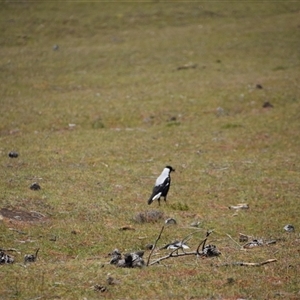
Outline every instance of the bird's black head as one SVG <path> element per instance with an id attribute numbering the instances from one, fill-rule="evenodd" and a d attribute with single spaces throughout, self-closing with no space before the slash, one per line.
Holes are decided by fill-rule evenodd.
<path id="1" fill-rule="evenodd" d="M 174 168 L 168 165 L 168 166 L 165 167 L 167 168 L 171 171 L 169 172 L 174 172 L 176 170 Z"/>

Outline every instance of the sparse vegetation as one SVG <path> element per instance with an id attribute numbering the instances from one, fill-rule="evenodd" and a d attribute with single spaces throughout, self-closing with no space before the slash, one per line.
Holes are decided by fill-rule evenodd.
<path id="1" fill-rule="evenodd" d="M 161 221 L 163 220 L 164 216 L 163 212 L 158 210 L 148 210 L 146 211 L 145 211 L 137 213 L 134 219 L 136 222 L 141 223 L 152 223 L 156 222 Z"/>
<path id="2" fill-rule="evenodd" d="M 15 262 L 0 264 L 0 299 L 184 299 L 299 299 L 299 209 L 300 141 L 299 137 L 300 3 L 291 1 L 273 2 L 176 2 L 118 3 L 31 1 L 1 1 L 0 6 L 0 88 L 1 92 L 0 137 L 0 249 L 2 261 Z M 166 227 L 156 247 L 181 239 L 195 231 L 188 244 L 194 250 L 208 230 L 214 230 L 206 243 L 216 245 L 222 254 L 217 257 L 182 256 L 164 260 L 160 264 L 138 269 L 118 268 L 108 263 L 111 251 L 117 247 L 122 254 L 145 250 L 144 257 L 146 262 L 151 250 L 145 247 L 155 241 L 166 218 L 174 218 L 177 224 Z M 147 201 L 157 175 L 167 163 L 175 168 L 167 203 L 150 207 L 158 213 L 149 217 Z M 261 247 L 241 248 L 246 243 L 239 241 L 239 233 L 257 240 L 276 241 Z M 168 255 L 168 250 L 153 251 L 152 259 Z M 247 204 L 247 209 L 228 209 L 240 203 Z M 286 224 L 294 225 L 295 231 L 284 231 Z M 30 263 L 24 264 L 24 257 L 30 257 Z M 34 183 L 41 189 L 30 189 Z"/>

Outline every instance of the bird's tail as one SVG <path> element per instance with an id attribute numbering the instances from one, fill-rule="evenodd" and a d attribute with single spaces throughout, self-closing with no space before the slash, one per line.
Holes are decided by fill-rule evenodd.
<path id="1" fill-rule="evenodd" d="M 153 198 L 151 196 L 148 201 L 148 205 L 149 205 L 153 202 Z"/>

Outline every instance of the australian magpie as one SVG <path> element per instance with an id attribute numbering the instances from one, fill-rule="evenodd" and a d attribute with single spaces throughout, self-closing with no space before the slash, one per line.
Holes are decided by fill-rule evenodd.
<path id="1" fill-rule="evenodd" d="M 149 199 L 148 202 L 149 206 L 154 200 L 158 200 L 159 206 L 160 204 L 160 197 L 164 197 L 164 201 L 166 202 L 168 192 L 170 187 L 171 181 L 170 173 L 176 170 L 171 167 L 172 166 L 166 166 L 163 170 L 159 177 L 157 178 L 152 194 Z"/>

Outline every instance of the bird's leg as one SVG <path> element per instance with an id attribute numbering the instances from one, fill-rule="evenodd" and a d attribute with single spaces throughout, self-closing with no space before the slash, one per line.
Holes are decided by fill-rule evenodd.
<path id="1" fill-rule="evenodd" d="M 166 204 L 167 197 L 164 197 L 164 200 Z"/>
<path id="2" fill-rule="evenodd" d="M 158 201 L 159 207 L 160 205 L 160 199 L 159 197 Z"/>

